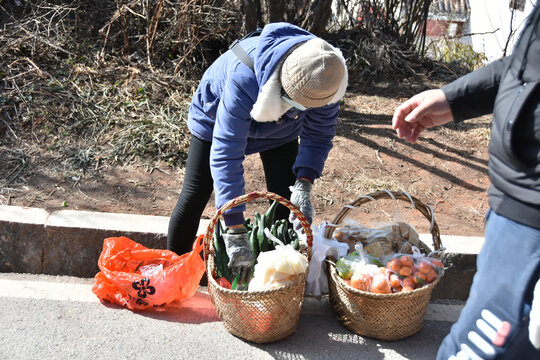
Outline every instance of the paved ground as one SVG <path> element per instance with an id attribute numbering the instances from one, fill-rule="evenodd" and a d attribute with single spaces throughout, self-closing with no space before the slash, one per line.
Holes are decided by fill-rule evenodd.
<path id="1" fill-rule="evenodd" d="M 192 298 L 168 307 L 139 312 L 100 302 L 91 290 L 104 238 L 120 234 L 129 236 L 149 247 L 160 248 L 164 246 L 167 220 L 156 217 L 64 211 L 53 214 L 36 213 L 36 209 L 0 206 L 0 302 L 0 334 L 0 359 L 205 359 L 364 359 L 368 360 L 383 359 L 434 359 L 440 343 L 458 317 L 463 305 L 463 293 L 474 272 L 474 262 L 484 238 L 445 236 L 444 242 L 451 266 L 438 288 L 447 290 L 438 297 L 433 296 L 425 317 L 424 326 L 421 331 L 409 338 L 394 342 L 384 342 L 359 336 L 344 327 L 336 318 L 326 298 L 305 297 L 296 332 L 287 338 L 271 344 L 253 344 L 231 335 L 217 316 L 206 288 L 202 286 Z M 425 243 L 431 242 L 430 234 L 419 234 Z M 20 274 L 18 268 L 33 274 Z M 201 231 L 207 227 L 203 221 Z"/>
<path id="2" fill-rule="evenodd" d="M 0 273 L 0 297 L 2 304 L 0 309 L 2 341 L 0 345 L 0 359 L 232 359 L 415 359 L 434 359 L 439 344 L 459 315 L 462 306 L 459 302 L 431 303 L 426 314 L 423 330 L 411 337 L 397 342 L 383 342 L 359 336 L 346 329 L 336 318 L 325 298 L 306 298 L 296 332 L 286 339 L 270 344 L 255 344 L 244 341 L 228 333 L 216 314 L 206 289 L 202 286 L 194 297 L 164 309 L 136 312 L 107 304 L 101 304 L 91 291 L 93 279 L 58 276 Z"/>

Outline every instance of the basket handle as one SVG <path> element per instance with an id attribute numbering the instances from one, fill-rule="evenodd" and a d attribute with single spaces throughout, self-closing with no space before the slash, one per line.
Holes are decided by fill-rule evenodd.
<path id="1" fill-rule="evenodd" d="M 239 196 L 227 202 L 218 210 L 209 223 L 204 238 L 204 244 L 203 248 L 205 264 L 209 254 L 212 253 L 210 245 L 212 243 L 212 239 L 215 227 L 225 211 L 235 207 L 239 205 L 244 204 L 259 198 L 265 198 L 276 201 L 282 205 L 290 209 L 296 216 L 303 228 L 305 232 L 308 249 L 308 254 L 310 253 L 309 249 L 311 249 L 313 242 L 313 236 L 311 226 L 306 218 L 300 210 L 286 198 L 271 192 L 253 192 Z"/>
<path id="2" fill-rule="evenodd" d="M 385 199 L 400 200 L 410 202 L 412 207 L 422 213 L 430 222 L 430 231 L 432 235 L 434 250 L 441 250 L 442 246 L 439 228 L 434 218 L 434 212 L 431 206 L 427 205 L 417 198 L 404 191 L 395 192 L 387 190 L 382 190 L 370 194 L 361 196 L 349 204 L 344 206 L 340 212 L 334 219 L 331 224 L 327 224 L 325 231 L 325 237 L 330 238 L 334 229 L 338 226 L 351 209 L 356 208 L 365 203 L 379 199 Z"/>

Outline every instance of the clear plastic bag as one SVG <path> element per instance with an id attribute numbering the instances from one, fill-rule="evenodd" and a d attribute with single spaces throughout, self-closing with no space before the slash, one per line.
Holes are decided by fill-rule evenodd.
<path id="1" fill-rule="evenodd" d="M 335 240 L 348 244 L 350 252 L 354 251 L 355 245 L 360 242 L 363 245 L 365 253 L 380 258 L 396 253 L 405 253 L 412 254 L 412 246 L 419 246 L 420 241 L 419 236 L 415 229 L 405 221 L 398 211 L 394 216 L 394 222 L 390 223 L 377 223 L 372 227 L 366 226 L 351 218 L 346 218 L 342 226 L 335 229 L 332 235 Z"/>
<path id="2" fill-rule="evenodd" d="M 313 239 L 312 254 L 309 264 L 309 270 L 306 285 L 306 293 L 315 296 L 320 296 L 329 292 L 328 285 L 328 280 L 325 261 L 327 257 L 331 257 L 335 259 L 339 259 L 347 254 L 349 248 L 347 244 L 341 243 L 334 239 L 329 239 L 324 236 L 327 223 L 323 221 L 320 226 L 312 226 Z"/>
<path id="3" fill-rule="evenodd" d="M 267 228 L 264 232 L 274 241 L 278 243 L 273 250 L 261 252 L 257 258 L 257 263 L 255 266 L 253 279 L 249 282 L 248 291 L 263 291 L 293 284 L 306 272 L 308 265 L 307 257 L 295 249 L 291 244 L 285 245 L 278 239 L 273 236 Z"/>
<path id="4" fill-rule="evenodd" d="M 386 267 L 388 271 L 388 278 L 392 287 L 394 292 L 414 290 L 432 282 L 443 275 L 444 267 L 441 261 L 436 258 L 422 254 L 419 249 L 413 246 L 411 254 L 398 253 L 390 257 L 386 257 Z"/>
<path id="5" fill-rule="evenodd" d="M 338 273 L 348 285 L 359 290 L 382 294 L 392 293 L 392 289 L 388 280 L 386 270 L 376 258 L 371 258 L 365 254 L 361 243 L 357 243 L 354 252 L 338 260 L 336 266 Z M 376 263 L 372 263 L 375 259 Z"/>

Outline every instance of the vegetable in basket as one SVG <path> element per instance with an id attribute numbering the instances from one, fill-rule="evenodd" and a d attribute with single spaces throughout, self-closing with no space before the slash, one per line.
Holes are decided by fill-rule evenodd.
<path id="1" fill-rule="evenodd" d="M 384 267 L 379 266 L 370 262 L 369 258 L 365 255 L 362 243 L 360 242 L 355 245 L 356 251 L 338 260 L 342 269 L 344 264 L 348 261 L 352 266 L 349 272 L 340 273 L 340 267 L 336 263 L 338 270 L 338 274 L 342 277 L 351 275 L 349 279 L 345 279 L 347 284 L 359 290 L 377 293 L 391 293 L 392 291 L 386 275 Z M 380 264 L 380 262 L 372 257 L 373 260 Z M 347 259 L 344 261 L 340 261 L 343 259 Z"/>
<path id="2" fill-rule="evenodd" d="M 278 239 L 276 240 L 284 245 L 290 245 L 294 250 L 299 250 L 299 236 L 293 229 L 291 223 L 285 219 L 275 220 L 275 212 L 279 203 L 275 200 L 264 214 L 255 213 L 253 219 L 246 219 L 243 227 L 234 229 L 224 228 L 219 221 L 214 234 L 215 277 L 218 283 L 229 284 L 233 290 L 246 290 L 253 275 L 254 267 L 261 253 L 276 250 L 275 241 L 270 240 L 270 236 Z"/>
<path id="3" fill-rule="evenodd" d="M 398 253 L 388 260 L 386 267 L 390 273 L 393 279 L 399 278 L 400 284 L 396 281 L 393 282 L 393 288 L 397 290 L 401 284 L 402 290 L 413 290 L 433 282 L 438 278 L 443 275 L 444 267 L 441 261 L 436 258 L 422 254 L 417 247 L 413 247 L 413 254 L 411 255 Z"/>
<path id="4" fill-rule="evenodd" d="M 344 279 L 350 279 L 354 272 L 355 266 L 362 262 L 362 258 L 358 252 L 355 251 L 339 259 L 336 263 L 337 270 L 340 277 Z M 364 254 L 364 259 L 368 264 L 372 264 L 378 266 L 382 266 L 382 264 L 378 258 L 372 255 Z"/>

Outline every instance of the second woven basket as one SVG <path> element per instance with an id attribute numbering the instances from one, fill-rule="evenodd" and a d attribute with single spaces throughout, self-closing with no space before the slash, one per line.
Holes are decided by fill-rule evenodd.
<path id="1" fill-rule="evenodd" d="M 339 321 L 350 330 L 359 335 L 386 341 L 396 341 L 413 335 L 422 328 L 425 314 L 433 289 L 441 279 L 439 278 L 432 283 L 411 291 L 388 294 L 378 294 L 359 290 L 347 285 L 339 275 L 334 262 L 337 259 L 327 259 L 328 280 L 329 288 L 329 301 Z M 434 219 L 432 208 L 405 192 L 394 192 L 383 190 L 359 198 L 344 208 L 334 219 L 333 224 L 325 231 L 325 237 L 330 238 L 335 225 L 340 223 L 351 209 L 367 202 L 379 199 L 392 199 L 410 202 L 413 208 L 418 210 L 430 221 L 434 250 L 441 250 L 441 243 L 439 229 Z M 419 247 L 421 252 L 427 255 L 430 251 L 429 247 L 421 242 Z"/>

